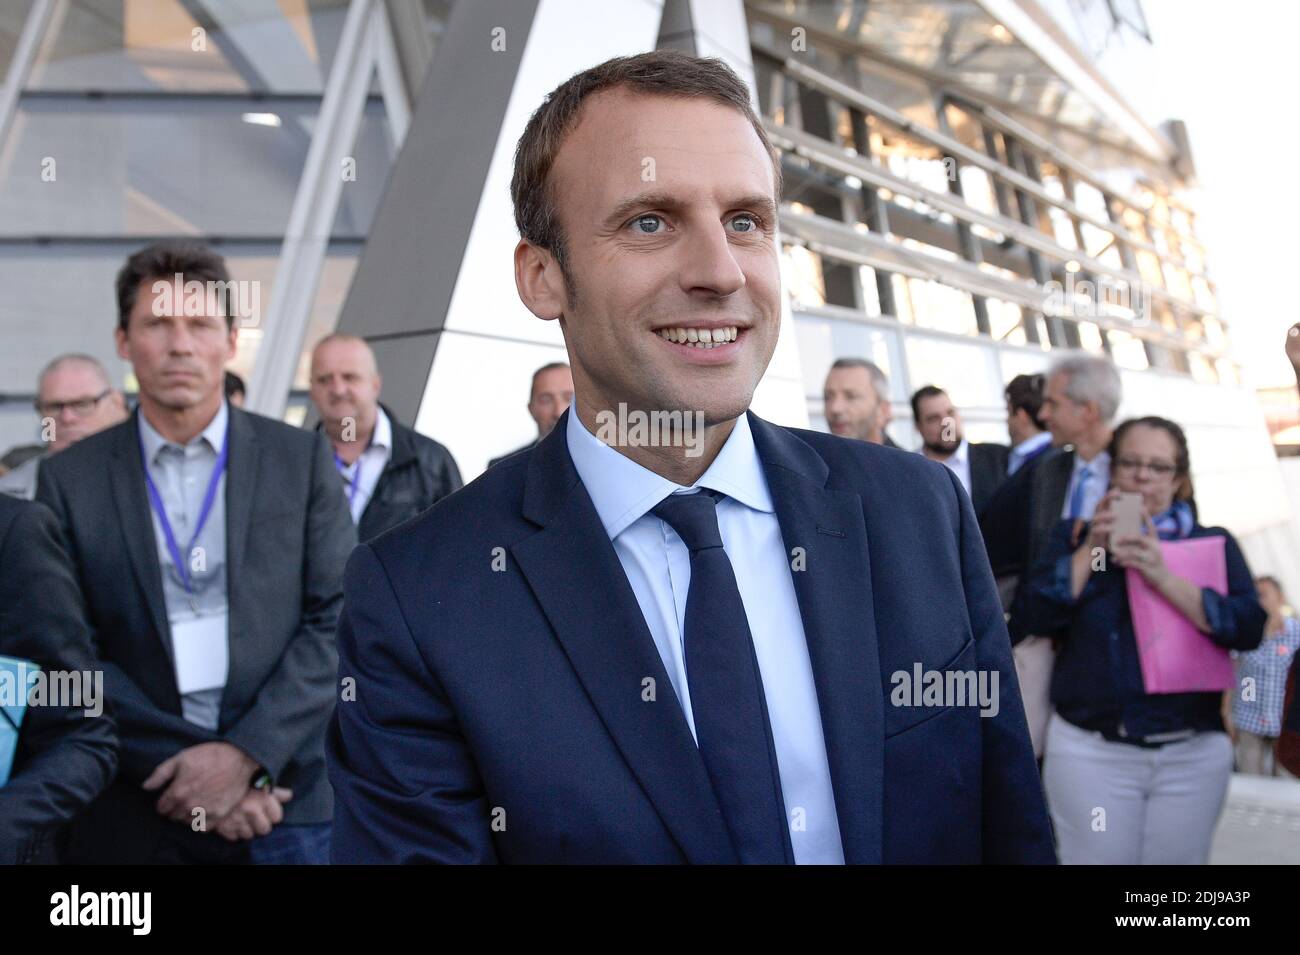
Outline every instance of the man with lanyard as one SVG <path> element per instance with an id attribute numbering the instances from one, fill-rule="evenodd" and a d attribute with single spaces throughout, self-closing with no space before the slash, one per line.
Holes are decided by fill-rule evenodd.
<path id="1" fill-rule="evenodd" d="M 223 260 L 198 242 L 169 240 L 133 254 L 118 275 L 118 353 L 131 363 L 140 387 L 138 411 L 126 422 L 85 440 L 41 466 L 37 497 L 57 515 L 77 567 L 109 699 L 121 726 L 120 772 L 111 786 L 74 825 L 66 861 L 95 863 L 324 862 L 326 857 L 333 798 L 323 772 L 323 733 L 336 697 L 335 634 L 342 570 L 356 537 L 326 444 L 320 437 L 233 407 L 224 398 L 224 366 L 234 355 L 237 329 L 214 289 L 231 285 Z M 190 285 L 207 289 L 192 309 Z"/>
<path id="2" fill-rule="evenodd" d="M 352 518 L 361 541 L 366 541 L 413 517 L 462 486 L 459 470 L 447 447 L 401 424 L 379 401 L 383 383 L 372 350 L 362 338 L 335 333 L 320 341 L 312 351 L 310 397 L 321 415 L 321 425 L 332 446 L 335 466 L 342 478 Z"/>

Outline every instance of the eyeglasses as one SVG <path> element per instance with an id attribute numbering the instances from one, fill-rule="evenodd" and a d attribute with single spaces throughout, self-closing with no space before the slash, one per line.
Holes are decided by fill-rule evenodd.
<path id="1" fill-rule="evenodd" d="M 110 388 L 93 397 L 81 398 L 65 402 L 47 402 L 35 401 L 34 406 L 38 413 L 44 417 L 58 418 L 65 409 L 71 410 L 76 417 L 84 417 L 90 414 L 101 400 L 110 394 L 112 389 Z"/>
<path id="2" fill-rule="evenodd" d="M 1114 469 L 1135 474 L 1145 467 L 1155 476 L 1163 478 L 1171 476 L 1177 472 L 1177 466 L 1163 462 L 1150 462 L 1129 458 L 1116 458 L 1112 465 Z"/>

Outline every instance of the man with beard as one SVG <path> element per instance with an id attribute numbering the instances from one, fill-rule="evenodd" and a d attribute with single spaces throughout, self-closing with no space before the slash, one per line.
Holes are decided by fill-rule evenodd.
<path id="1" fill-rule="evenodd" d="M 921 453 L 926 457 L 944 464 L 958 477 L 971 499 L 976 512 L 980 513 L 1007 476 L 1008 446 L 1000 444 L 971 444 L 964 438 L 961 418 L 946 392 L 933 385 L 927 385 L 917 390 L 911 397 L 911 406 L 916 425 L 923 441 Z"/>

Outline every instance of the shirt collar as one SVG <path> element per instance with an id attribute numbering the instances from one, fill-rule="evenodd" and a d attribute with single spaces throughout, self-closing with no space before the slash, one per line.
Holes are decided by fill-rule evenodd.
<path id="1" fill-rule="evenodd" d="M 1084 462 L 1076 448 L 1074 456 L 1073 474 L 1076 475 L 1087 467 L 1091 475 L 1109 474 L 1110 456 L 1107 450 L 1101 451 L 1089 461 Z"/>
<path id="2" fill-rule="evenodd" d="M 229 415 L 227 403 L 223 398 L 215 415 L 202 432 L 186 444 L 186 447 L 193 446 L 202 441 L 206 441 L 215 453 L 219 453 L 225 440 Z M 180 445 L 167 439 L 149 423 L 143 411 L 137 413 L 140 435 L 147 459 L 151 462 L 155 462 L 160 451 L 165 447 L 181 447 Z"/>
<path id="3" fill-rule="evenodd" d="M 969 448 L 969 443 L 964 437 L 958 447 L 949 458 L 950 463 L 964 466 L 968 458 Z"/>
<path id="4" fill-rule="evenodd" d="M 1051 441 L 1051 433 L 1044 431 L 1028 438 L 1013 447 L 1013 453 L 1022 454 L 1027 454 Z"/>
<path id="5" fill-rule="evenodd" d="M 575 408 L 570 407 L 566 429 L 566 442 L 576 469 L 611 540 L 672 493 L 690 490 L 645 468 L 598 439 L 580 422 Z M 741 414 L 714 462 L 692 487 L 716 490 L 755 510 L 772 513 L 774 507 L 753 440 L 747 414 Z"/>

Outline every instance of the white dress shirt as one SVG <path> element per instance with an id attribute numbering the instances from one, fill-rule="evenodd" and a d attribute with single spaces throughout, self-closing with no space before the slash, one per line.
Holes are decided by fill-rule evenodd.
<path id="1" fill-rule="evenodd" d="M 376 422 L 370 443 L 358 458 L 350 465 L 338 469 L 343 478 L 345 496 L 349 498 L 350 511 L 354 524 L 358 524 L 391 456 L 392 448 L 392 430 L 390 421 L 382 408 L 378 408 Z M 355 494 L 351 493 L 353 484 L 357 479 L 359 470 L 360 478 Z"/>
<path id="2" fill-rule="evenodd" d="M 796 863 L 839 864 L 844 860 L 812 667 L 783 538 L 746 415 L 742 413 L 718 456 L 692 488 L 685 488 L 639 465 L 595 437 L 570 410 L 566 437 L 571 457 L 618 556 L 693 734 L 694 726 L 682 641 L 691 573 L 689 551 L 669 525 L 649 512 L 669 495 L 709 488 L 727 495 L 717 506 L 720 535 L 734 570 L 757 656 L 777 758 L 787 820 L 799 819 L 803 828 L 790 828 Z"/>
<path id="3" fill-rule="evenodd" d="M 1069 484 L 1062 509 L 1061 518 L 1066 519 L 1071 518 L 1070 507 L 1084 467 L 1088 468 L 1090 474 L 1083 489 L 1080 512 L 1074 516 L 1087 521 L 1091 520 L 1097 506 L 1108 489 L 1110 469 L 1110 454 L 1105 451 L 1100 452 L 1089 462 L 1083 461 L 1076 448 L 1073 457 L 1073 467 Z"/>
<path id="4" fill-rule="evenodd" d="M 964 437 L 955 452 L 942 461 L 958 478 L 965 490 L 969 498 L 972 494 L 969 458 L 969 444 Z"/>

